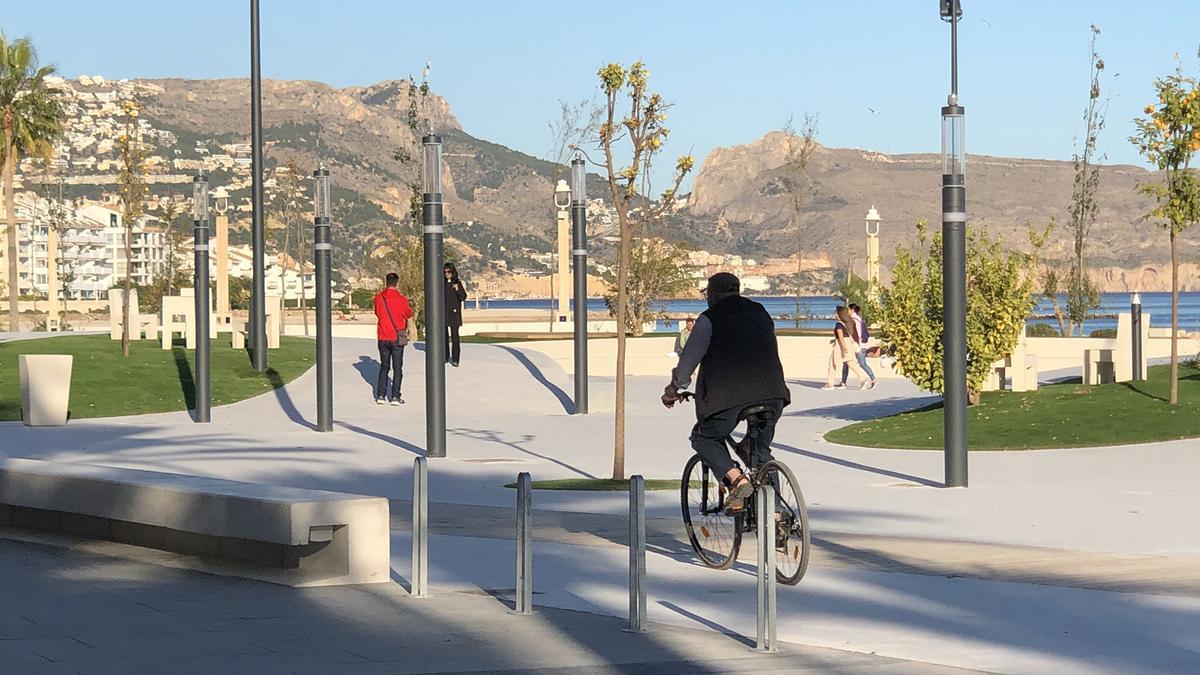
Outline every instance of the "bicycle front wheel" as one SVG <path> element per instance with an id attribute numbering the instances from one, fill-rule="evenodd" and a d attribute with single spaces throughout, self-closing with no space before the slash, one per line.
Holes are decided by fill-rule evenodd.
<path id="1" fill-rule="evenodd" d="M 691 545 L 703 564 L 714 569 L 728 569 L 736 559 L 741 544 L 743 514 L 732 516 L 724 514 L 727 492 L 718 477 L 701 462 L 699 456 L 694 455 L 685 465 L 681 486 L 682 515 Z"/>
<path id="2" fill-rule="evenodd" d="M 779 584 L 794 585 L 798 583 L 807 570 L 811 545 L 811 538 L 806 505 L 796 478 L 785 464 L 773 459 L 762 466 L 758 475 L 761 483 L 773 485 L 776 494 L 774 546 L 776 563 L 776 577 Z M 771 545 L 772 542 L 759 542 L 759 545 Z"/>

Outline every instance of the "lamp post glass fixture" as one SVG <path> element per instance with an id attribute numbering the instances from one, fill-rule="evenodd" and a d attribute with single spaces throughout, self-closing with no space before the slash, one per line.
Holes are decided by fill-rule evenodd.
<path id="1" fill-rule="evenodd" d="M 966 289 L 965 132 L 965 110 L 959 103 L 957 88 L 957 26 L 962 14 L 960 0 L 940 0 L 940 16 L 951 24 L 951 89 L 946 106 L 941 108 L 942 142 L 943 327 L 944 420 L 945 483 L 946 487 L 966 487 L 968 483 L 967 462 L 967 405 Z"/>
<path id="2" fill-rule="evenodd" d="M 558 262 L 557 267 L 558 279 L 556 292 L 558 302 L 555 323 L 564 323 L 568 320 L 569 300 L 569 276 L 568 271 L 570 263 L 569 250 L 570 246 L 569 219 L 569 211 L 572 201 L 571 190 L 566 181 L 561 179 L 557 181 L 554 193 L 554 204 L 556 208 L 557 244 L 557 252 Z"/>
<path id="3" fill-rule="evenodd" d="M 331 311 L 331 226 L 330 177 L 328 171 L 322 166 L 313 173 L 314 191 L 314 258 L 316 269 L 316 340 L 317 392 L 317 430 L 321 432 L 332 432 L 333 404 L 332 400 Z"/>
<path id="4" fill-rule="evenodd" d="M 587 266 L 586 233 L 586 166 L 581 154 L 577 152 L 571 163 L 571 215 L 573 230 L 573 244 L 572 248 L 574 291 L 574 332 L 575 414 L 588 414 L 588 356 L 587 333 Z"/>
<path id="5" fill-rule="evenodd" d="M 204 174 L 194 177 L 193 186 L 194 253 L 194 299 L 196 343 L 194 384 L 195 422 L 209 422 L 211 405 L 210 387 L 211 377 L 209 327 L 210 313 L 209 284 L 209 223 L 208 184 Z"/>
<path id="6" fill-rule="evenodd" d="M 876 297 L 879 280 L 879 243 L 878 236 L 881 217 L 873 204 L 865 217 L 867 240 L 867 272 L 868 294 L 872 299 Z"/>
<path id="7" fill-rule="evenodd" d="M 427 457 L 446 457 L 445 369 L 447 348 L 443 242 L 444 229 L 441 177 L 442 173 L 442 138 L 431 133 L 422 139 L 423 165 L 423 240 L 425 293 L 426 397 Z"/>

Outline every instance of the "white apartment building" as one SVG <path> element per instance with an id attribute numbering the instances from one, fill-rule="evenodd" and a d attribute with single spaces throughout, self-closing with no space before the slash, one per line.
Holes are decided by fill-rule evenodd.
<path id="1" fill-rule="evenodd" d="M 298 268 L 299 264 L 293 259 L 288 258 L 284 266 L 275 254 L 268 253 L 264 256 L 265 286 L 267 295 L 279 295 L 289 302 L 300 301 L 303 289 L 303 297 L 309 300 L 315 299 L 315 269 L 311 263 L 307 263 L 302 273 Z M 253 260 L 252 251 L 249 246 L 238 246 L 230 245 L 229 249 L 228 272 L 230 278 L 253 278 Z M 194 260 L 193 255 L 193 240 L 189 237 L 181 243 L 176 255 L 181 269 L 192 269 Z M 210 278 L 215 279 L 219 243 L 213 237 L 210 241 Z M 334 293 L 335 298 L 341 297 L 341 293 Z"/>
<path id="2" fill-rule="evenodd" d="M 132 258 L 126 261 L 122 213 L 117 206 L 92 202 L 66 205 L 59 237 L 58 263 L 60 290 L 67 278 L 72 278 L 66 286 L 68 299 L 103 300 L 109 289 L 123 282 L 127 266 L 131 265 L 133 284 L 144 285 L 152 283 L 165 262 L 165 236 L 153 219 L 143 218 L 133 226 Z M 52 223 L 51 202 L 24 192 L 16 197 L 16 213 L 18 221 L 18 262 L 19 292 L 23 295 L 46 295 L 49 290 L 49 270 L 54 261 L 50 259 L 49 234 Z"/>

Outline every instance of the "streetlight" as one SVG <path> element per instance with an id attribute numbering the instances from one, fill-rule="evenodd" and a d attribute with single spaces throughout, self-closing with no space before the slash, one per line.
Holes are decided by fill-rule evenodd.
<path id="1" fill-rule="evenodd" d="M 209 244 L 209 199 L 208 182 L 202 173 L 193 179 L 194 259 L 194 298 L 196 342 L 194 385 L 195 422 L 209 422 L 211 405 L 210 388 L 211 377 L 210 348 Z"/>
<path id="2" fill-rule="evenodd" d="M 962 14 L 960 0 L 940 0 L 941 18 L 951 24 L 951 89 L 946 105 L 942 109 L 942 169 L 943 311 L 944 435 L 945 483 L 946 487 L 966 487 L 968 483 L 967 460 L 967 414 L 968 396 L 967 385 L 965 232 L 966 228 L 965 195 L 965 109 L 959 105 L 957 89 L 957 24 Z"/>
<path id="3" fill-rule="evenodd" d="M 441 178 L 442 172 L 442 138 L 431 133 L 422 138 L 423 162 L 423 237 L 424 255 L 426 358 L 426 405 L 427 457 L 446 457 L 445 369 L 446 349 L 445 284 L 443 274 L 443 239 L 444 227 Z"/>
<path id="4" fill-rule="evenodd" d="M 877 294 L 879 279 L 879 243 L 878 236 L 881 217 L 873 204 L 865 217 L 865 222 L 867 237 L 867 271 L 868 295 L 873 299 Z"/>
<path id="5" fill-rule="evenodd" d="M 571 164 L 571 217 L 573 228 L 574 325 L 575 414 L 588 414 L 588 356 L 587 333 L 587 271 L 586 228 L 586 168 L 581 153 L 577 152 Z"/>
<path id="6" fill-rule="evenodd" d="M 328 170 L 322 165 L 313 173 L 314 189 L 314 258 L 316 269 L 316 335 L 317 401 L 317 431 L 324 432 L 332 431 L 333 406 L 332 398 L 331 315 L 331 229 L 330 176 Z"/>
<path id="7" fill-rule="evenodd" d="M 556 322 L 566 322 L 569 304 L 568 292 L 569 284 L 568 272 L 569 258 L 569 209 L 571 205 L 571 190 L 566 181 L 561 179 L 557 181 L 554 193 L 554 204 L 556 208 L 558 263 L 558 308 Z"/>
<path id="8" fill-rule="evenodd" d="M 252 178 L 252 261 L 253 277 L 250 319 L 250 331 L 252 343 L 252 363 L 256 372 L 265 372 L 268 362 L 266 333 L 265 274 L 265 253 L 263 165 L 263 131 L 262 127 L 259 10 L 259 0 L 250 0 L 251 36 L 251 108 L 252 156 L 251 172 Z"/>

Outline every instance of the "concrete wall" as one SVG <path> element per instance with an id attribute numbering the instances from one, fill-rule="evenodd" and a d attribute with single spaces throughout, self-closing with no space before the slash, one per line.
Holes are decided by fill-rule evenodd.
<path id="1" fill-rule="evenodd" d="M 812 336 L 779 336 L 778 342 L 785 375 L 790 379 L 823 380 L 826 375 L 831 347 L 829 338 Z M 1039 373 L 1065 369 L 1082 372 L 1084 349 L 1114 349 L 1116 340 L 1111 338 L 1028 338 L 1028 352 L 1036 356 Z M 672 352 L 674 336 L 666 337 L 631 338 L 627 342 L 626 375 L 666 377 L 677 362 Z M 615 374 L 616 338 L 593 339 L 588 344 L 589 374 L 595 376 L 611 376 Z M 552 359 L 570 375 L 574 372 L 573 344 L 571 340 L 512 343 L 515 348 L 543 353 Z M 1170 338 L 1151 338 L 1145 342 L 1145 356 L 1149 359 L 1165 358 L 1170 356 Z M 867 360 L 877 377 L 901 377 L 891 366 L 890 359 L 871 358 Z M 1179 350 L 1182 359 L 1200 353 L 1200 338 L 1180 339 Z"/>

